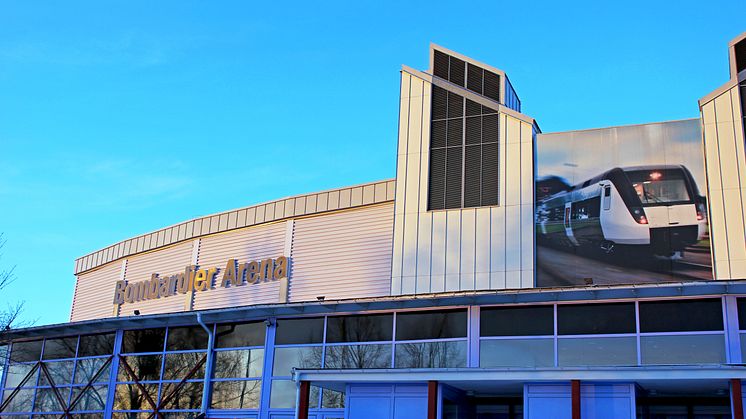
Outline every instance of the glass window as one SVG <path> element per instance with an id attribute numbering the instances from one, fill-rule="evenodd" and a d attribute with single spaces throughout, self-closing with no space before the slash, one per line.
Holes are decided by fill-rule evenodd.
<path id="1" fill-rule="evenodd" d="M 160 376 L 162 355 L 142 355 L 140 356 L 127 356 L 122 358 L 119 366 L 117 381 L 134 381 L 124 363 L 132 370 L 138 380 L 153 381 L 159 380 Z"/>
<path id="2" fill-rule="evenodd" d="M 293 368 L 316 369 L 321 368 L 322 351 L 322 347 L 316 346 L 314 347 L 288 347 L 275 349 L 274 357 L 273 376 L 290 376 Z"/>
<path id="3" fill-rule="evenodd" d="M 738 315 L 739 329 L 742 330 L 746 330 L 746 298 L 737 298 Z"/>
<path id="4" fill-rule="evenodd" d="M 397 313 L 396 322 L 396 340 L 411 340 L 430 339 L 453 338 L 466 337 L 467 333 L 467 317 L 466 310 L 451 310 L 449 311 L 411 312 L 401 313 Z"/>
<path id="5" fill-rule="evenodd" d="M 125 331 L 123 335 L 122 349 L 122 353 L 162 352 L 164 349 L 165 329 L 145 329 L 143 330 L 133 330 Z"/>
<path id="6" fill-rule="evenodd" d="M 641 336 L 640 340 L 642 364 L 656 364 L 661 365 L 684 364 L 712 363 L 717 364 L 725 362 L 725 346 L 723 334 L 704 334 L 700 335 L 678 335 L 656 336 Z"/>
<path id="7" fill-rule="evenodd" d="M 46 362 L 44 364 L 51 379 L 56 386 L 68 384 L 71 384 L 74 366 L 74 361 L 68 361 Z M 39 385 L 51 385 L 46 375 L 42 372 L 40 372 L 40 376 Z"/>
<path id="8" fill-rule="evenodd" d="M 275 343 L 278 345 L 289 344 L 297 344 L 320 343 L 323 341 L 324 327 L 324 318 L 303 318 L 301 319 L 283 319 L 277 320 Z"/>
<path id="9" fill-rule="evenodd" d="M 35 389 L 22 389 L 17 392 L 8 403 L 8 400 L 12 394 L 12 392 L 6 391 L 4 397 L 4 403 L 7 402 L 4 412 L 28 412 L 32 411 Z"/>
<path id="10" fill-rule="evenodd" d="M 177 387 L 179 383 L 173 382 L 175 383 L 163 383 L 161 391 L 161 400 L 165 400 L 171 396 L 170 400 L 164 405 L 164 409 L 178 409 L 182 410 L 189 409 L 201 409 L 203 382 L 186 382 L 181 387 Z M 172 398 L 171 395 L 175 390 L 176 393 Z"/>
<path id="11" fill-rule="evenodd" d="M 466 351 L 467 345 L 466 341 L 446 341 L 444 342 L 432 342 L 400 344 L 396 344 L 395 363 L 396 368 L 455 368 L 466 367 Z"/>
<path id="12" fill-rule="evenodd" d="M 643 205 L 656 204 L 665 204 L 679 202 L 690 201 L 690 197 L 682 169 L 666 169 L 664 170 L 645 170 L 625 171 L 634 189 Z"/>
<path id="13" fill-rule="evenodd" d="M 391 367 L 391 344 L 370 344 L 366 345 L 340 345 L 330 346 L 326 347 L 324 368 L 333 369 L 353 369 L 376 368 L 387 368 Z"/>
<path id="14" fill-rule="evenodd" d="M 327 389 L 322 389 L 322 408 L 345 408 L 345 394 L 346 393 Z"/>
<path id="15" fill-rule="evenodd" d="M 721 299 L 703 299 L 699 300 L 665 301 L 645 302 L 639 302 L 640 320 L 640 329 L 642 333 L 655 332 L 715 331 L 723 331 L 723 319 Z"/>
<path id="16" fill-rule="evenodd" d="M 558 340 L 558 360 L 559 366 L 586 366 L 609 365 L 614 366 L 637 365 L 637 346 L 636 337 L 602 337 L 600 338 L 566 338 Z"/>
<path id="17" fill-rule="evenodd" d="M 92 380 L 98 372 L 98 377 L 96 378 L 96 382 L 108 382 L 109 377 L 109 373 L 111 366 L 111 362 L 107 362 L 107 358 L 91 358 L 87 359 L 81 359 L 77 360 L 75 375 L 75 384 L 86 384 Z M 106 368 L 102 371 L 99 370 L 106 364 Z"/>
<path id="18" fill-rule="evenodd" d="M 295 408 L 296 396 L 296 382 L 285 380 L 273 380 L 271 385 L 270 404 L 270 408 Z M 314 400 L 313 395 L 310 395 L 309 400 Z"/>
<path id="19" fill-rule="evenodd" d="M 261 390 L 261 380 L 246 380 L 244 381 L 224 381 L 214 382 L 212 386 L 212 398 L 211 407 L 214 409 L 255 409 L 259 407 L 260 394 Z"/>
<path id="20" fill-rule="evenodd" d="M 146 392 L 142 392 L 137 384 L 117 384 L 114 403 L 114 410 L 149 410 L 154 408 L 148 400 L 148 395 L 152 401 L 157 403 L 158 397 L 158 384 L 142 384 Z"/>
<path id="21" fill-rule="evenodd" d="M 88 388 L 80 399 L 75 405 L 72 410 L 79 411 L 104 410 L 109 387 L 105 386 L 93 386 Z M 73 387 L 71 402 L 74 401 L 85 387 Z"/>
<path id="22" fill-rule="evenodd" d="M 202 360 L 206 361 L 206 352 L 182 352 L 180 353 L 166 353 L 165 358 L 165 362 L 163 374 L 163 380 L 180 380 L 190 374 L 189 379 L 193 379 L 204 378 L 206 362 L 202 362 L 199 368 L 195 369 Z"/>
<path id="23" fill-rule="evenodd" d="M 85 335 L 80 337 L 80 343 L 78 352 L 78 356 L 82 357 L 102 355 L 109 355 L 113 353 L 114 347 L 115 336 L 112 332 L 107 334 Z"/>
<path id="24" fill-rule="evenodd" d="M 550 367 L 554 366 L 554 338 L 547 339 L 514 339 L 482 340 L 480 343 L 480 366 L 483 368 L 498 367 Z"/>
<path id="25" fill-rule="evenodd" d="M 615 303 L 612 304 L 558 305 L 557 310 L 558 335 L 591 334 L 605 334 L 636 333 L 635 307 L 633 303 Z"/>
<path id="26" fill-rule="evenodd" d="M 216 351 L 214 365 L 213 378 L 237 378 L 262 377 L 262 372 L 264 360 L 264 349 L 242 350 Z"/>
<path id="27" fill-rule="evenodd" d="M 39 370 L 35 364 L 16 364 L 12 363 L 8 365 L 5 384 L 5 388 L 14 388 L 19 386 L 27 375 L 33 371 L 24 385 L 24 387 L 32 387 L 36 385 L 37 378 L 39 374 Z"/>
<path id="28" fill-rule="evenodd" d="M 353 342 L 389 341 L 392 339 L 393 323 L 393 314 L 378 314 L 374 315 L 341 316 L 328 317 L 327 322 L 327 326 L 326 343 Z"/>
<path id="29" fill-rule="evenodd" d="M 36 397 L 34 403 L 34 411 L 39 412 L 45 412 L 62 411 L 62 407 L 57 399 L 53 389 L 49 388 L 39 388 L 36 393 Z M 66 402 L 69 392 L 62 392 L 62 397 Z"/>
<path id="30" fill-rule="evenodd" d="M 14 362 L 38 361 L 40 359 L 43 341 L 39 340 L 38 341 L 14 342 L 11 349 L 11 360 Z"/>
<path id="31" fill-rule="evenodd" d="M 166 350 L 172 351 L 189 350 L 207 349 L 208 343 L 208 333 L 200 326 L 193 327 L 188 327 L 168 328 L 168 335 Z"/>
<path id="32" fill-rule="evenodd" d="M 518 307 L 482 308 L 480 311 L 480 336 L 521 336 L 554 335 L 553 306 Z"/>
<path id="33" fill-rule="evenodd" d="M 3 371 L 4 372 L 7 355 L 8 350 L 8 346 L 6 345 L 0 345 L 0 380 L 3 375 Z"/>
<path id="34" fill-rule="evenodd" d="M 234 324 L 218 325 L 217 327 L 215 348 L 264 346 L 265 342 L 266 325 L 262 322 L 254 322 L 238 324 Z"/>
<path id="35" fill-rule="evenodd" d="M 43 359 L 75 358 L 76 352 L 78 338 L 76 337 L 71 337 L 52 339 L 48 339 L 45 341 Z"/>

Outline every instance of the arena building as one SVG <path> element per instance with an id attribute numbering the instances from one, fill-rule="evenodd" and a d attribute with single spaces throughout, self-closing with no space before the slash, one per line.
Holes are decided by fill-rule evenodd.
<path id="1" fill-rule="evenodd" d="M 117 243 L 75 260 L 76 285 L 69 323 L 9 330 L 0 334 L 1 416 L 5 418 L 195 418 L 314 419 L 743 418 L 746 341 L 746 162 L 744 135 L 746 111 L 746 32 L 729 43 L 731 80 L 699 101 L 699 119 L 544 134 L 536 121 L 521 112 L 521 101 L 504 71 L 432 44 L 428 71 L 402 67 L 396 178 L 287 198 L 190 220 Z"/>

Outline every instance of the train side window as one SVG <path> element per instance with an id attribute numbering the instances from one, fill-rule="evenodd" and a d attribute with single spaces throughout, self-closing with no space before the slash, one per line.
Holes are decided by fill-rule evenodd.
<path id="1" fill-rule="evenodd" d="M 604 191 L 604 195 L 605 197 L 609 197 L 611 194 L 611 188 L 608 186 L 606 186 Z"/>

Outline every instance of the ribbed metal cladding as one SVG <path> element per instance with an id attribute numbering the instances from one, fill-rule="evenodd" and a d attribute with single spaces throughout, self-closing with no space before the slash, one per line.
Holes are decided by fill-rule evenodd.
<path id="1" fill-rule="evenodd" d="M 469 116 L 473 116 L 482 114 L 482 105 L 476 102 L 467 99 L 466 102 L 466 115 Z"/>
<path id="2" fill-rule="evenodd" d="M 483 95 L 496 101 L 500 102 L 500 77 L 496 74 L 486 70 L 484 70 L 484 90 Z"/>
<path id="3" fill-rule="evenodd" d="M 461 146 L 463 143 L 463 119 L 458 118 L 456 119 L 451 119 L 447 120 L 447 146 L 451 147 L 456 146 Z"/>
<path id="4" fill-rule="evenodd" d="M 481 132 L 482 118 L 479 116 L 475 116 L 473 117 L 466 117 L 466 126 L 465 141 L 466 145 L 481 144 Z"/>
<path id="5" fill-rule="evenodd" d="M 445 209 L 445 188 L 446 166 L 446 149 L 444 148 L 430 150 L 430 167 L 429 194 L 428 198 L 429 202 L 429 209 L 434 210 Z"/>
<path id="6" fill-rule="evenodd" d="M 484 70 L 477 66 L 472 64 L 468 64 L 467 71 L 467 87 L 468 89 L 481 95 L 483 92 Z"/>
<path id="7" fill-rule="evenodd" d="M 464 98 L 458 95 L 448 91 L 448 107 L 447 118 L 458 118 L 463 116 L 463 104 Z"/>
<path id="8" fill-rule="evenodd" d="M 481 194 L 482 150 L 482 146 L 478 144 L 476 145 L 468 145 L 465 147 L 464 188 L 464 207 L 476 207 L 481 205 Z"/>
<path id="9" fill-rule="evenodd" d="M 446 146 L 447 142 L 447 120 L 440 120 L 438 121 L 433 121 L 431 127 L 431 148 L 441 148 Z"/>
<path id="10" fill-rule="evenodd" d="M 482 144 L 482 205 L 498 205 L 499 189 L 499 143 Z"/>
<path id="11" fill-rule="evenodd" d="M 432 91 L 432 116 L 431 116 L 433 120 L 444 119 L 447 117 L 447 101 L 448 93 L 446 90 L 436 86 L 433 86 Z"/>

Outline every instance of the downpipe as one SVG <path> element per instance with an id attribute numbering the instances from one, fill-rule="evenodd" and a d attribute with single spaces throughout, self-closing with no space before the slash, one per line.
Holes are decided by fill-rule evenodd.
<path id="1" fill-rule="evenodd" d="M 205 418 L 208 406 L 209 396 L 211 392 L 210 385 L 210 370 L 212 372 L 214 340 L 214 332 L 203 322 L 201 313 L 197 313 L 196 318 L 198 323 L 208 334 L 208 340 L 207 359 L 204 376 L 202 400 L 200 414 L 197 418 Z"/>

